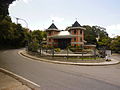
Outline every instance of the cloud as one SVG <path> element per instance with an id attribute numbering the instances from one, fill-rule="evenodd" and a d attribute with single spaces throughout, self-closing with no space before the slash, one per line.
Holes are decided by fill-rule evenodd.
<path id="1" fill-rule="evenodd" d="M 115 24 L 117 25 L 113 25 L 107 26 L 107 29 L 114 30 L 120 30 L 120 24 Z"/>
<path id="2" fill-rule="evenodd" d="M 27 4 L 31 1 L 33 0 L 22 0 L 23 2 Z"/>
<path id="3" fill-rule="evenodd" d="M 13 7 L 14 7 L 18 4 L 19 4 L 20 1 L 17 0 L 15 1 L 10 5 Z M 31 1 L 33 0 L 20 0 L 23 2 L 27 4 Z"/>
<path id="4" fill-rule="evenodd" d="M 14 2 L 10 5 L 14 7 L 15 5 L 16 7 L 16 2 Z"/>
<path id="5" fill-rule="evenodd" d="M 56 22 L 60 22 L 64 21 L 64 18 L 54 16 L 50 16 L 51 20 L 54 20 Z"/>
<path id="6" fill-rule="evenodd" d="M 25 3 L 28 3 L 30 1 L 28 0 L 21 0 Z"/>
<path id="7" fill-rule="evenodd" d="M 15 1 L 11 4 L 10 5 L 10 6 L 15 7 L 17 5 L 18 1 L 17 0 Z"/>
<path id="8" fill-rule="evenodd" d="M 110 37 L 114 37 L 118 35 L 120 35 L 120 24 L 116 24 L 114 25 L 110 25 L 106 27 L 106 29 L 108 33 L 110 36 Z"/>

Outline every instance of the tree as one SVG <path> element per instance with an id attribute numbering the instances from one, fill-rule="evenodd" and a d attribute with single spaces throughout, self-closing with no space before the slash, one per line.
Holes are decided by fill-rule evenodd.
<path id="1" fill-rule="evenodd" d="M 15 23 L 12 23 L 11 18 L 7 15 L 9 15 L 8 9 L 10 4 L 14 1 L 16 0 L 1 0 L 0 3 L 0 47 L 19 47 L 24 46 L 30 35 L 28 31 L 30 31 L 24 28 L 19 24 L 16 25 Z"/>
<path id="2" fill-rule="evenodd" d="M 37 52 L 37 51 L 39 48 L 39 43 L 35 41 L 30 43 L 29 42 L 28 49 L 28 50 L 33 52 Z"/>
<path id="3" fill-rule="evenodd" d="M 35 41 L 35 38 L 40 44 L 43 39 L 44 38 L 46 38 L 46 32 L 45 31 L 35 30 L 32 32 L 32 37 Z"/>
<path id="4" fill-rule="evenodd" d="M 85 33 L 84 36 L 85 34 L 85 39 L 87 42 L 87 44 L 95 44 L 96 43 L 96 39 L 94 38 L 96 38 L 96 34 L 94 34 L 92 27 L 88 25 L 84 25 L 83 27 L 87 29 L 83 32 Z"/>
<path id="5" fill-rule="evenodd" d="M 98 36 L 99 35 L 101 41 L 105 41 L 101 39 L 109 38 L 105 28 L 98 26 L 94 26 L 84 25 L 83 27 L 87 29 L 83 32 L 85 32 L 85 39 L 87 42 L 87 44 L 97 44 L 97 40 L 96 39 Z"/>
<path id="6" fill-rule="evenodd" d="M 118 52 L 120 51 L 120 36 L 118 36 L 112 40 L 111 45 L 110 47 L 113 51 Z"/>
<path id="7" fill-rule="evenodd" d="M 105 38 L 102 37 L 98 42 L 98 46 L 100 47 L 104 46 L 106 49 L 110 49 L 111 41 L 112 39 L 108 37 L 103 37 Z"/>
<path id="8" fill-rule="evenodd" d="M 0 3 L 0 23 L 5 17 L 6 16 L 9 14 L 8 9 L 10 4 L 14 1 L 16 0 L 1 0 Z"/>
<path id="9" fill-rule="evenodd" d="M 25 46 L 26 42 L 27 44 L 28 39 L 32 37 L 28 37 L 30 36 L 30 33 L 28 29 L 24 28 L 19 24 L 12 23 L 11 18 L 8 16 L 6 16 L 0 24 L 0 47 L 15 47 L 13 48 Z"/>
<path id="10" fill-rule="evenodd" d="M 0 45 L 3 45 L 3 43 L 7 42 L 7 43 L 11 40 L 13 39 L 13 34 L 12 36 L 13 32 L 12 25 L 10 17 L 9 16 L 5 18 L 0 24 Z"/>

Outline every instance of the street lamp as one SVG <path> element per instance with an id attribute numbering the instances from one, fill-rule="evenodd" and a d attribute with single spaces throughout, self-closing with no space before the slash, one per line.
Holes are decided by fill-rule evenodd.
<path id="1" fill-rule="evenodd" d="M 98 32 L 98 37 L 96 37 L 96 42 L 97 40 L 96 45 L 96 47 L 94 49 L 94 57 L 96 61 L 96 52 L 97 42 L 99 41 L 100 37 L 99 33 Z"/>
<path id="2" fill-rule="evenodd" d="M 53 47 L 52 52 L 52 58 L 54 58 L 54 42 L 52 42 Z"/>
<path id="3" fill-rule="evenodd" d="M 15 16 L 16 20 L 16 24 L 18 24 L 18 20 L 21 20 L 25 22 L 26 23 L 26 27 L 28 30 L 28 24 L 26 20 L 16 17 Z M 27 44 L 26 49 L 28 52 L 29 40 L 27 40 Z"/>
<path id="4" fill-rule="evenodd" d="M 28 28 L 28 24 L 26 20 L 16 17 L 15 16 L 16 20 L 17 25 L 18 24 L 18 20 L 21 20 L 25 22 L 26 24 L 26 28 Z"/>
<path id="5" fill-rule="evenodd" d="M 97 38 L 96 36 L 97 43 L 99 41 L 100 37 L 99 33 Z"/>

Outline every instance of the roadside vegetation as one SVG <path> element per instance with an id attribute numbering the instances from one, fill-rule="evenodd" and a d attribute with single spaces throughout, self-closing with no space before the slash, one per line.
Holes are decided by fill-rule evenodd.
<path id="1" fill-rule="evenodd" d="M 12 23 L 11 18 L 8 16 L 6 16 L 2 21 L 1 23 L 0 21 L 0 47 L 3 48 L 7 47 L 12 48 L 14 48 L 23 47 L 25 44 L 29 35 L 29 30 L 25 28 L 24 28 L 19 24 Z"/>
<path id="2" fill-rule="evenodd" d="M 45 36 L 46 35 L 45 32 L 38 30 L 36 30 L 32 31 L 27 28 L 22 27 L 21 24 L 16 24 L 12 22 L 10 16 L 5 16 L 5 17 L 2 21 L 1 23 L 0 21 L 0 46 L 1 50 L 3 48 L 17 48 L 24 47 L 29 45 L 32 46 L 36 45 L 37 42 L 37 44 L 41 43 L 42 40 Z M 38 47 L 33 47 L 36 48 Z M 34 49 L 29 49 L 32 50 Z M 34 50 L 35 52 L 35 49 Z"/>
<path id="3" fill-rule="evenodd" d="M 111 49 L 112 50 L 118 53 L 120 53 L 120 36 L 118 36 L 112 39 L 110 47 Z"/>

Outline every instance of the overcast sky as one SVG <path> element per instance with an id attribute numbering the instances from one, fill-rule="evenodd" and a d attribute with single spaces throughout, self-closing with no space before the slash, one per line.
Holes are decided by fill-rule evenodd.
<path id="1" fill-rule="evenodd" d="M 28 24 L 28 27 L 32 30 L 42 29 L 43 30 L 47 28 L 51 25 L 52 21 L 53 19 L 55 24 L 59 29 L 64 29 L 68 26 L 71 26 L 76 20 L 77 17 L 77 21 L 82 25 L 96 25 L 101 26 L 106 28 L 108 33 L 112 37 L 116 35 L 120 35 L 120 0 L 17 0 L 11 4 L 9 9 L 10 13 L 10 15 L 12 18 L 13 22 L 16 22 L 15 17 L 21 18 L 26 20 Z M 25 28 L 26 26 L 25 22 L 21 20 L 21 22 L 19 19 L 19 23 L 21 23 Z"/>

